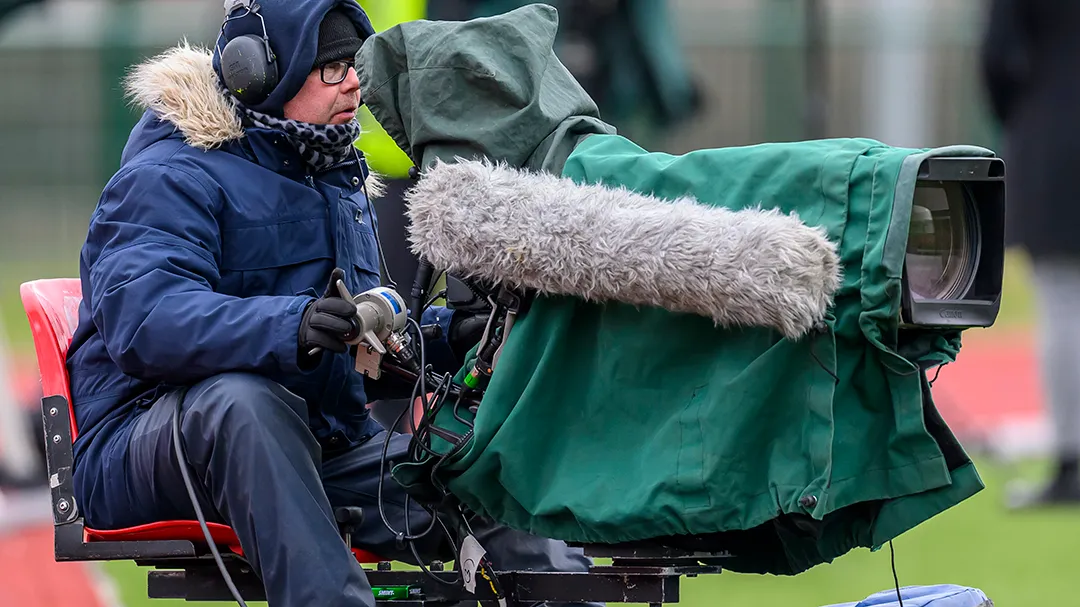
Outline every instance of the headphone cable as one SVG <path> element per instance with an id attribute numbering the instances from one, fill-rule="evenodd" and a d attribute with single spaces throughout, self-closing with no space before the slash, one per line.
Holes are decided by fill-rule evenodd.
<path id="1" fill-rule="evenodd" d="M 352 148 L 363 178 L 361 182 L 361 188 L 364 194 L 367 206 L 373 234 L 375 238 L 378 252 L 380 267 L 386 276 L 389 287 L 397 291 L 397 284 L 390 273 L 381 241 L 373 204 L 367 188 L 367 178 L 371 173 L 370 167 L 367 168 L 367 175 L 364 174 L 364 168 L 366 164 L 364 161 L 365 155 L 354 144 Z"/>
<path id="2" fill-rule="evenodd" d="M 188 469 L 190 465 L 183 446 L 180 428 L 181 408 L 186 394 L 186 390 L 178 394 L 176 398 L 176 406 L 173 412 L 172 423 L 173 445 L 184 484 L 204 537 L 223 578 L 235 601 L 242 607 L 247 606 L 231 577 L 224 563 L 210 532 L 204 515 L 198 501 Z"/>

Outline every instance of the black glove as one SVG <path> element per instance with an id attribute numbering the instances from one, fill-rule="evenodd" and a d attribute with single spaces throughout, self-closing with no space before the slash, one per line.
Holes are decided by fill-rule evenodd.
<path id="1" fill-rule="evenodd" d="M 452 274 L 446 274 L 446 300 L 455 311 L 448 329 L 447 340 L 455 357 L 463 363 L 469 350 L 480 341 L 492 310 L 488 297 L 497 291 L 496 287 L 483 281 L 475 279 L 464 279 Z"/>
<path id="2" fill-rule="evenodd" d="M 298 334 L 298 352 L 302 367 L 313 367 L 319 360 L 312 352 L 317 349 L 323 349 L 338 353 L 345 353 L 348 349 L 347 341 L 355 339 L 359 332 L 359 327 L 356 319 L 356 306 L 354 302 L 342 298 L 336 289 L 336 282 L 344 277 L 344 271 L 337 267 L 331 274 L 329 283 L 322 297 L 310 303 L 303 314 Z"/>
<path id="3" fill-rule="evenodd" d="M 469 350 L 477 344 L 483 336 L 488 320 L 490 312 L 475 313 L 462 310 L 455 310 L 449 328 L 447 339 L 451 349 L 458 361 L 463 363 Z"/>

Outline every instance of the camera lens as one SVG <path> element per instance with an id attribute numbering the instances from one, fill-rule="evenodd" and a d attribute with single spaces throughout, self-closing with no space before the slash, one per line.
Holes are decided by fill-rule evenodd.
<path id="1" fill-rule="evenodd" d="M 971 285 L 978 259 L 978 228 L 974 208 L 963 185 L 954 183 L 918 184 L 914 196 L 906 258 L 906 274 L 912 298 L 924 300 L 955 300 L 964 298 Z"/>

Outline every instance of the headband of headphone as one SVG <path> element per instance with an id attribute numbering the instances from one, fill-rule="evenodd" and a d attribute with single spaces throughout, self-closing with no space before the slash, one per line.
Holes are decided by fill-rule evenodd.
<path id="1" fill-rule="evenodd" d="M 220 57 L 222 77 L 225 85 L 240 102 L 248 106 L 256 105 L 266 100 L 279 83 L 279 76 L 276 58 L 271 47 L 264 20 L 259 11 L 260 7 L 255 0 L 224 0 L 225 17 L 216 44 Z M 257 17 L 261 23 L 262 36 L 251 34 L 242 35 L 232 39 L 221 49 L 220 44 L 227 24 L 232 21 L 241 19 L 250 15 Z"/>

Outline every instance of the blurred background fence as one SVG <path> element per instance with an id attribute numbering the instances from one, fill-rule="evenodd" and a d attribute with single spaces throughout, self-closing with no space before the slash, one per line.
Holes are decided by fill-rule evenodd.
<path id="1" fill-rule="evenodd" d="M 961 142 L 992 146 L 995 140 L 978 87 L 976 48 L 984 9 L 982 0 L 671 0 L 671 11 L 688 63 L 703 92 L 701 112 L 683 125 L 668 129 L 651 129 L 632 124 L 618 125 L 651 148 L 676 153 L 700 147 L 729 146 L 817 137 L 868 136 L 896 145 L 935 146 Z M 121 81 L 128 66 L 185 38 L 193 43 L 210 45 L 221 17 L 221 0 L 53 0 L 16 9 L 0 26 L 0 198 L 5 218 L 0 224 L 0 259 L 5 293 L 32 274 L 73 273 L 86 224 L 104 183 L 116 168 L 129 129 L 137 117 L 123 100 Z"/>

